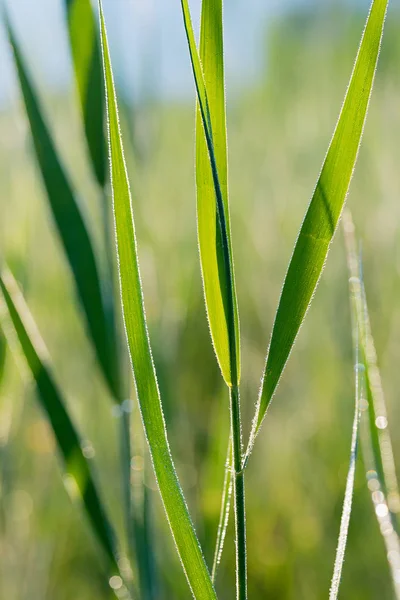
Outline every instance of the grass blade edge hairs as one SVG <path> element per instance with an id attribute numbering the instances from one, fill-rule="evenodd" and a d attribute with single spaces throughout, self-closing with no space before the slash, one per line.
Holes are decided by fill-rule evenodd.
<path id="1" fill-rule="evenodd" d="M 80 437 L 68 413 L 65 401 L 52 376 L 51 367 L 46 348 L 22 295 L 11 273 L 7 268 L 3 267 L 0 277 L 1 299 L 7 308 L 7 312 L 29 368 L 36 383 L 41 406 L 50 423 L 61 455 L 65 464 L 66 474 L 64 478 L 65 485 L 72 500 L 81 500 L 94 533 L 108 560 L 109 566 L 109 576 L 120 575 L 115 537 L 112 527 L 101 501 L 91 470 L 89 460 L 83 455 Z M 0 323 L 6 334 L 8 328 Z"/>
<path id="2" fill-rule="evenodd" d="M 218 524 L 216 541 L 211 575 L 213 583 L 215 583 L 218 567 L 220 563 L 227 529 L 228 525 L 232 493 L 233 484 L 232 467 L 232 441 L 231 436 L 229 438 L 228 447 L 225 465 L 225 470 L 219 520 Z"/>
<path id="3" fill-rule="evenodd" d="M 185 501 L 174 466 L 169 446 L 156 375 L 148 335 L 140 277 L 130 191 L 124 156 L 118 117 L 117 103 L 103 11 L 99 0 L 101 34 L 107 109 L 111 177 L 121 295 L 124 323 L 142 419 L 157 481 L 167 517 L 180 559 L 190 587 L 194 597 L 199 600 L 215 600 L 216 596 L 211 580 Z"/>
<path id="4" fill-rule="evenodd" d="M 357 321 L 357 311 L 356 304 L 360 302 L 361 298 L 360 293 L 360 286 L 351 276 L 349 279 L 349 291 L 351 308 L 352 334 L 354 353 L 355 389 L 355 408 L 352 431 L 349 469 L 346 480 L 346 485 L 338 540 L 333 573 L 329 595 L 329 600 L 337 600 L 339 591 L 347 541 L 352 506 L 358 446 L 360 418 L 361 411 L 360 410 L 361 402 L 364 386 L 364 377 L 363 366 L 360 362 L 359 333 Z"/>
<path id="5" fill-rule="evenodd" d="M 388 0 L 373 0 L 370 9 L 345 97 L 335 130 L 328 149 L 318 181 L 298 236 L 284 282 L 272 332 L 263 378 L 250 437 L 246 453 L 245 464 L 251 454 L 257 434 L 276 389 L 300 328 L 311 302 L 322 272 L 327 256 L 347 195 L 357 158 L 372 90 L 379 54 L 388 4 Z"/>
<path id="6" fill-rule="evenodd" d="M 365 389 L 366 393 L 361 418 L 361 446 L 368 487 L 370 492 L 375 515 L 385 544 L 396 599 L 400 600 L 400 555 L 399 520 L 400 498 L 390 432 L 389 432 L 385 402 L 371 329 L 362 272 L 362 261 L 357 252 L 354 226 L 350 212 L 347 208 L 343 216 L 343 226 L 349 275 L 358 285 L 360 290 L 360 302 L 356 305 L 357 315 L 357 323 L 361 345 L 361 354 L 365 375 Z"/>

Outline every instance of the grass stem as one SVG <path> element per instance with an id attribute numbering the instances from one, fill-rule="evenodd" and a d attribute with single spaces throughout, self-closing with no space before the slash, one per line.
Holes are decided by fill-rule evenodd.
<path id="1" fill-rule="evenodd" d="M 239 389 L 237 385 L 232 385 L 230 389 L 231 427 L 232 435 L 233 461 L 234 512 L 235 516 L 236 559 L 236 596 L 237 600 L 247 600 L 247 567 L 246 544 L 246 526 L 245 503 L 244 476 L 244 472 L 242 468 L 242 439 L 239 394 Z"/>

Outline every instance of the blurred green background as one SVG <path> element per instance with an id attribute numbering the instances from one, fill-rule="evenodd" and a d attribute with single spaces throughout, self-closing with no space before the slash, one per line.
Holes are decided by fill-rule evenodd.
<path id="1" fill-rule="evenodd" d="M 243 355 L 242 401 L 245 436 L 247 440 L 277 302 L 292 249 L 338 115 L 367 11 L 367 3 L 328 2 L 294 4 L 266 19 L 258 50 L 259 67 L 246 79 L 244 66 L 227 87 L 231 216 Z M 132 189 L 147 316 L 173 455 L 208 563 L 212 561 L 218 518 L 229 422 L 227 394 L 212 351 L 202 295 L 196 235 L 194 159 L 194 91 L 190 84 L 176 95 L 157 88 L 157 65 L 141 74 L 144 93 L 134 98 L 120 81 L 123 130 Z M 349 457 L 354 388 L 347 276 L 342 234 L 338 231 L 319 287 L 250 461 L 246 482 L 250 599 L 310 600 L 328 597 Z M 97 474 L 108 507 L 120 532 L 123 525 L 116 419 L 83 326 L 70 274 L 46 204 L 23 109 L 17 95 L 0 111 L 0 250 L 17 276 L 54 361 L 57 379 L 68 397 L 69 408 L 84 437 L 93 444 Z M 8 353 L 0 393 L 0 599 L 20 600 L 109 599 L 111 594 L 103 576 L 102 559 L 87 524 L 65 494 L 50 429 L 39 410 L 33 386 L 23 382 L 13 358 Z M 400 384 L 400 230 L 399 110 L 400 16 L 397 5 L 390 10 L 362 148 L 348 199 L 363 246 L 365 280 L 373 330 L 386 394 L 395 455 L 400 457 L 400 407 L 396 401 Z M 390 600 L 393 596 L 386 556 L 359 460 L 341 598 Z M 42 86 L 40 90 L 59 150 L 82 200 L 102 257 L 99 199 L 87 159 L 73 82 L 66 89 Z M 143 438 L 135 404 L 132 436 L 134 486 L 144 481 L 150 493 L 152 531 L 160 600 L 190 598 L 152 477 L 143 468 Z M 234 597 L 234 551 L 231 519 L 217 584 L 220 599 Z M 30 60 L 36 83 L 41 86 L 40 65 Z M 235 39 L 225 25 L 238 54 L 247 37 Z M 256 11 L 250 14 L 247 31 L 256 26 Z M 234 67 L 227 45 L 227 62 Z"/>

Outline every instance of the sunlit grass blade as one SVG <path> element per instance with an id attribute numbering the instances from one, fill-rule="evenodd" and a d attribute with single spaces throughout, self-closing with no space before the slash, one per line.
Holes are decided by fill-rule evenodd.
<path id="1" fill-rule="evenodd" d="M 224 80 L 222 26 L 222 3 L 205 0 L 202 5 L 201 34 L 201 64 L 194 37 L 187 0 L 182 0 L 181 4 L 198 98 L 198 107 L 196 138 L 196 172 L 197 194 L 198 235 L 205 299 L 211 334 L 218 361 L 225 381 L 229 384 L 238 385 L 240 377 L 240 355 L 239 324 L 236 297 L 231 246 L 228 200 Z"/>
<path id="2" fill-rule="evenodd" d="M 229 439 L 228 448 L 225 466 L 225 471 L 219 521 L 218 525 L 216 543 L 211 574 L 213 583 L 215 583 L 218 568 L 221 561 L 222 553 L 228 525 L 232 492 L 233 485 L 232 470 L 232 442 L 230 437 Z"/>
<path id="3" fill-rule="evenodd" d="M 357 306 L 361 301 L 360 286 L 358 280 L 350 276 L 349 284 L 349 288 L 352 319 L 352 335 L 354 350 L 355 386 L 355 410 L 352 431 L 350 457 L 350 462 L 346 482 L 346 486 L 340 528 L 334 566 L 334 570 L 330 589 L 329 600 L 336 600 L 338 596 L 344 560 L 351 514 L 353 497 L 357 455 L 359 435 L 360 413 L 360 409 L 364 386 L 364 371 L 363 366 L 360 362 L 359 334 L 357 320 Z"/>
<path id="4" fill-rule="evenodd" d="M 354 305 L 355 319 L 360 341 L 360 360 L 364 384 L 361 419 L 361 445 L 368 487 L 370 491 L 376 517 L 384 540 L 396 598 L 400 600 L 400 544 L 398 522 L 400 503 L 399 491 L 391 439 L 388 425 L 386 408 L 369 318 L 362 272 L 361 260 L 357 252 L 354 226 L 350 212 L 346 210 L 343 216 L 343 226 L 346 246 L 347 260 L 350 278 L 359 289 L 359 301 Z"/>
<path id="5" fill-rule="evenodd" d="M 95 254 L 88 229 L 83 216 L 81 208 L 58 156 L 56 148 L 47 125 L 37 96 L 24 63 L 22 55 L 10 24 L 6 17 L 6 22 L 10 41 L 13 51 L 23 98 L 32 134 L 37 159 L 47 193 L 49 203 L 74 279 L 78 296 L 86 318 L 88 330 L 100 365 L 114 398 L 119 399 L 120 395 L 115 336 L 114 316 L 112 306 L 104 300 Z"/>
<path id="6" fill-rule="evenodd" d="M 117 548 L 113 531 L 99 496 L 88 459 L 84 456 L 79 435 L 70 418 L 63 395 L 54 380 L 49 357 L 43 341 L 20 291 L 10 271 L 4 268 L 0 276 L 0 287 L 11 323 L 0 323 L 6 335 L 12 325 L 28 366 L 37 385 L 38 396 L 42 408 L 51 425 L 65 468 L 64 481 L 67 490 L 72 500 L 82 502 L 92 529 L 108 560 L 108 576 L 119 575 Z M 13 349 L 13 337 L 9 341 Z"/>
<path id="7" fill-rule="evenodd" d="M 100 3 L 101 32 L 109 134 L 109 140 L 113 201 L 123 316 L 141 414 L 157 480 L 166 513 L 174 540 L 191 590 L 196 599 L 210 599 L 216 597 L 206 565 L 188 511 L 174 466 L 168 442 L 161 402 L 149 340 L 142 293 L 130 191 L 119 125 L 117 103 L 103 12 Z"/>
<path id="8" fill-rule="evenodd" d="M 99 185 L 103 187 L 106 180 L 106 173 L 104 103 L 102 92 L 103 88 L 100 45 L 98 35 L 97 25 L 92 5 L 90 0 L 64 0 L 66 5 L 70 42 L 74 69 L 87 144 L 94 172 Z"/>
<path id="9" fill-rule="evenodd" d="M 388 0 L 373 0 L 344 102 L 314 193 L 298 236 L 283 287 L 274 323 L 264 374 L 247 454 L 251 452 L 254 440 L 273 396 L 318 283 L 345 201 L 356 162 L 364 126 L 380 49 Z"/>
<path id="10" fill-rule="evenodd" d="M 218 360 L 225 379 L 230 382 L 229 323 L 230 316 L 226 314 L 228 303 L 226 296 L 229 291 L 229 286 L 224 267 L 223 243 L 218 219 L 215 190 L 206 139 L 203 128 L 201 111 L 198 107 L 196 130 L 196 171 L 198 239 L 205 300 L 212 339 Z M 200 44 L 200 57 L 207 94 L 205 101 L 208 108 L 213 148 L 226 223 L 226 230 L 231 258 L 232 252 L 230 234 L 228 195 L 227 150 L 224 74 L 222 17 L 222 0 L 202 0 Z M 240 371 L 239 334 L 238 315 L 233 270 L 232 271 L 232 285 L 234 309 L 237 362 L 237 370 Z"/>
<path id="11" fill-rule="evenodd" d="M 240 369 L 240 349 L 239 326 L 229 222 L 227 174 L 225 104 L 224 82 L 222 4 L 221 0 L 203 0 L 201 22 L 200 57 L 197 49 L 187 0 L 181 0 L 182 12 L 197 93 L 198 104 L 196 138 L 196 168 L 198 223 L 198 234 L 205 298 L 212 339 L 224 379 L 229 386 L 232 446 L 234 476 L 233 480 L 235 520 L 236 572 L 236 600 L 247 600 L 247 570 L 244 472 L 242 468 L 242 438 L 239 391 Z"/>

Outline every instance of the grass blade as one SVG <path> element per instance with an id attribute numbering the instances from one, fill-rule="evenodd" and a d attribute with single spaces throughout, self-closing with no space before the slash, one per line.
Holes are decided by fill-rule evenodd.
<path id="1" fill-rule="evenodd" d="M 198 107 L 196 129 L 196 171 L 198 236 L 201 267 L 205 299 L 211 334 L 216 354 L 226 381 L 230 382 L 229 315 L 227 314 L 229 285 L 224 268 L 220 268 L 224 263 L 222 235 L 218 220 L 215 191 L 206 138 L 203 129 L 201 111 Z M 207 103 L 212 134 L 213 148 L 226 223 L 226 231 L 231 257 L 232 255 L 228 198 L 227 159 L 227 143 L 225 105 L 222 16 L 222 0 L 202 0 L 200 44 L 200 58 L 204 76 L 204 81 L 207 92 Z M 233 279 L 234 322 L 236 341 L 237 371 L 240 372 L 239 328 L 237 304 Z M 232 269 L 231 278 L 235 277 Z"/>
<path id="2" fill-rule="evenodd" d="M 27 306 L 10 271 L 4 268 L 0 278 L 0 287 L 5 304 L 14 329 L 29 368 L 36 383 L 41 406 L 51 425 L 65 468 L 64 482 L 72 500 L 82 502 L 92 529 L 108 560 L 109 570 L 109 575 L 118 574 L 117 554 L 114 535 L 94 481 L 89 462 L 82 452 L 81 440 L 69 416 L 64 399 L 52 376 L 50 362 L 46 349 Z"/>
<path id="3" fill-rule="evenodd" d="M 196 599 L 212 599 L 216 598 L 209 574 L 188 511 L 175 469 L 169 447 L 160 397 L 147 329 L 140 278 L 130 190 L 123 152 L 123 148 L 119 125 L 117 104 L 103 12 L 100 3 L 101 32 L 109 134 L 110 162 L 116 237 L 119 263 L 119 272 L 124 322 L 141 413 L 155 473 L 166 513 L 174 540 L 191 590 Z"/>
<path id="4" fill-rule="evenodd" d="M 349 273 L 350 277 L 359 288 L 359 301 L 355 306 L 356 314 L 355 318 L 361 344 L 360 361 L 364 370 L 364 388 L 365 395 L 361 423 L 361 444 L 368 485 L 370 491 L 375 513 L 385 544 L 396 598 L 400 600 L 400 550 L 399 527 L 398 519 L 400 510 L 400 498 L 390 432 L 388 428 L 387 413 L 374 344 L 372 336 L 365 291 L 362 274 L 362 266 L 356 250 L 355 231 L 350 211 L 345 211 L 343 218 L 343 224 Z"/>
<path id="5" fill-rule="evenodd" d="M 103 189 L 106 179 L 106 165 L 105 148 L 103 86 L 100 47 L 98 36 L 97 25 L 92 5 L 90 0 L 65 0 L 72 57 L 86 139 L 94 173 L 99 184 Z"/>
<path id="6" fill-rule="evenodd" d="M 222 0 L 203 0 L 202 5 L 200 57 L 197 50 L 187 0 L 181 0 L 182 12 L 197 93 L 198 103 L 196 141 L 196 169 L 199 243 L 205 298 L 212 339 L 223 376 L 229 387 L 234 478 L 233 483 L 234 492 L 236 559 L 236 600 L 247 600 L 247 573 L 245 495 L 244 475 L 242 467 L 242 438 L 239 391 L 240 369 L 240 349 L 239 326 L 229 222 L 227 179 L 226 138 L 223 49 Z M 204 128 L 201 132 L 200 120 Z"/>
<path id="7" fill-rule="evenodd" d="M 311 201 L 299 233 L 283 287 L 275 319 L 250 441 L 246 456 L 250 454 L 255 438 L 277 386 L 318 283 L 345 202 L 356 161 L 364 127 L 378 59 L 387 8 L 388 0 L 373 0 L 342 109 Z"/>
<path id="8" fill-rule="evenodd" d="M 6 357 L 6 341 L 1 331 L 0 332 L 0 385 L 2 380 L 3 376 Z"/>
<path id="9" fill-rule="evenodd" d="M 114 317 L 111 305 L 104 300 L 95 254 L 87 226 L 77 199 L 58 156 L 56 148 L 45 120 L 36 94 L 24 63 L 22 55 L 10 24 L 6 18 L 7 29 L 15 60 L 22 94 L 30 126 L 37 159 L 47 193 L 50 207 L 74 278 L 77 294 L 86 318 L 87 326 L 100 366 L 114 398 L 120 398 L 119 380 L 116 359 L 117 355 L 114 335 Z"/>
<path id="10" fill-rule="evenodd" d="M 224 379 L 228 385 L 238 385 L 240 378 L 240 355 L 239 324 L 233 267 L 229 220 L 227 178 L 226 139 L 223 54 L 222 25 L 222 2 L 202 1 L 201 56 L 203 62 L 204 74 L 195 42 L 187 0 L 182 0 L 181 4 L 198 98 L 198 107 L 196 138 L 196 170 L 197 192 L 198 234 L 205 300 L 213 344 Z"/>
<path id="11" fill-rule="evenodd" d="M 221 506 L 220 515 L 217 532 L 216 544 L 214 554 L 212 570 L 212 581 L 215 583 L 218 567 L 220 563 L 227 529 L 228 526 L 231 500 L 233 483 L 232 474 L 232 442 L 231 437 L 229 439 L 228 448 L 225 466 L 225 472 L 223 486 L 223 491 L 221 501 Z"/>
<path id="12" fill-rule="evenodd" d="M 334 569 L 329 596 L 329 600 L 336 600 L 338 596 L 347 541 L 352 506 L 358 445 L 360 417 L 360 409 L 364 386 L 364 366 L 360 363 L 359 334 L 357 320 L 357 305 L 361 300 L 359 281 L 352 277 L 349 278 L 349 288 L 351 304 L 352 322 L 352 334 L 354 350 L 355 382 L 355 409 L 352 432 L 350 458 L 350 462 L 346 482 L 346 486 L 340 528 L 337 549 L 335 558 Z"/>

